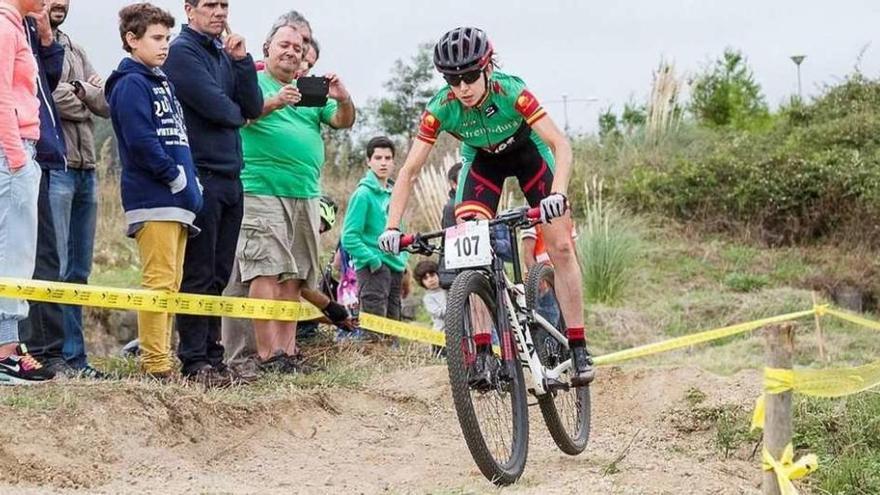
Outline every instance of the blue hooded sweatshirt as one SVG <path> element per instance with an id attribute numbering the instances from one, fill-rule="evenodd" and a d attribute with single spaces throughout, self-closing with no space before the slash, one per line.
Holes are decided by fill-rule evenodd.
<path id="1" fill-rule="evenodd" d="M 65 169 L 67 164 L 66 157 L 66 146 L 58 113 L 52 95 L 59 83 L 62 73 L 64 58 L 64 49 L 57 41 L 46 47 L 41 45 L 35 19 L 29 17 L 25 19 L 25 26 L 32 52 L 37 61 L 39 73 L 38 84 L 38 97 L 40 101 L 40 138 L 36 147 L 36 159 L 42 169 Z"/>
<path id="2" fill-rule="evenodd" d="M 203 203 L 190 151 L 182 109 L 174 94 L 173 86 L 159 69 L 152 70 L 130 58 L 125 58 L 107 81 L 105 90 L 110 108 L 112 123 L 117 140 L 122 167 L 121 194 L 130 236 L 134 236 L 145 221 L 173 221 L 187 225 L 193 234 L 199 232 L 193 223 Z"/>

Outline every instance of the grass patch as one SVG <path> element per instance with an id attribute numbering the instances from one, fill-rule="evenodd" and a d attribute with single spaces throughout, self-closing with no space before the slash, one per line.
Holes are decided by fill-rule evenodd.
<path id="1" fill-rule="evenodd" d="M 0 406 L 4 406 L 16 409 L 21 409 L 39 411 L 50 410 L 58 408 L 61 402 L 60 398 L 49 394 L 39 394 L 25 393 L 21 390 L 18 390 L 11 395 L 0 397 Z"/>
<path id="2" fill-rule="evenodd" d="M 691 388 L 686 391 L 685 400 L 690 407 L 694 407 L 702 403 L 706 400 L 707 396 L 704 392 L 696 388 Z"/>
<path id="3" fill-rule="evenodd" d="M 720 253 L 720 257 L 735 270 L 749 268 L 755 259 L 759 257 L 761 253 L 757 248 L 747 245 L 731 244 L 724 247 Z"/>
<path id="4" fill-rule="evenodd" d="M 819 493 L 830 494 L 871 494 L 880 493 L 880 394 L 869 392 L 837 400 L 818 399 L 797 397 L 795 407 L 794 445 L 800 453 L 816 453 L 820 458 L 820 469 L 809 477 L 807 483 Z"/>
<path id="5" fill-rule="evenodd" d="M 591 187 L 585 187 L 588 200 L 585 206 L 585 218 L 579 229 L 577 247 L 580 257 L 584 288 L 584 296 L 587 301 L 609 304 L 620 301 L 630 280 L 630 273 L 636 265 L 641 243 L 638 225 L 635 220 L 613 205 L 605 203 L 602 198 L 602 183 L 594 181 Z"/>
<path id="6" fill-rule="evenodd" d="M 733 272 L 726 275 L 723 282 L 726 287 L 736 292 L 754 292 L 764 288 L 769 284 L 769 277 L 765 275 L 739 272 Z"/>
<path id="7" fill-rule="evenodd" d="M 140 288 L 141 284 L 141 272 L 138 266 L 129 265 L 121 267 L 103 267 L 97 266 L 94 272 L 89 279 L 90 284 L 98 286 L 120 288 Z"/>

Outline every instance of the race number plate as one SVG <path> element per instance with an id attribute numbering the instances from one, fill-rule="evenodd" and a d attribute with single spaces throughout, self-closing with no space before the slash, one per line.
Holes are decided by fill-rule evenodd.
<path id="1" fill-rule="evenodd" d="M 487 221 L 468 221 L 446 230 L 444 249 L 445 265 L 446 269 L 457 269 L 470 268 L 490 265 L 492 260 L 489 232 L 489 225 Z"/>

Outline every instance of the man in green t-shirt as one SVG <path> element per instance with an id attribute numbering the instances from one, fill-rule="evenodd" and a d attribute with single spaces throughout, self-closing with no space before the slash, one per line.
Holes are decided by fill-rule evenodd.
<path id="1" fill-rule="evenodd" d="M 285 25 L 271 30 L 264 46 L 265 70 L 257 76 L 265 101 L 263 115 L 241 130 L 245 166 L 241 176 L 244 193 L 244 215 L 236 254 L 242 282 L 250 284 L 249 297 L 278 300 L 299 300 L 302 288 L 315 288 L 320 275 L 319 256 L 319 220 L 320 174 L 324 159 L 324 147 L 321 132 L 322 124 L 338 129 L 352 127 L 356 112 L 349 94 L 339 78 L 332 74 L 327 75 L 330 85 L 327 104 L 322 107 L 297 107 L 301 97 L 294 79 L 303 59 L 305 45 L 302 34 L 293 26 Z M 301 369 L 301 356 L 296 349 L 296 322 L 254 320 L 254 327 L 258 356 L 264 370 L 295 371 Z"/>

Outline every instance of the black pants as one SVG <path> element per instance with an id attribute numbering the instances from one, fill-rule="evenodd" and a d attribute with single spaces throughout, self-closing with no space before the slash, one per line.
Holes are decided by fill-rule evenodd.
<path id="1" fill-rule="evenodd" d="M 198 235 L 188 240 L 185 256 L 181 292 L 208 295 L 220 295 L 230 279 L 243 212 L 243 194 L 240 179 L 221 175 L 199 168 L 199 178 L 203 188 L 203 206 L 194 223 L 201 231 Z M 180 336 L 178 352 L 184 374 L 193 374 L 205 365 L 217 366 L 223 363 L 224 349 L 221 343 L 221 317 L 177 315 L 176 326 Z"/>
<path id="2" fill-rule="evenodd" d="M 393 272 L 384 263 L 378 271 L 372 272 L 367 268 L 357 270 L 360 310 L 362 312 L 395 320 L 400 320 L 402 272 Z"/>
<path id="3" fill-rule="evenodd" d="M 54 303 L 30 302 L 29 317 L 19 323 L 20 338 L 27 346 L 30 353 L 41 361 L 61 359 L 64 341 L 64 332 L 62 306 Z M 49 185 L 50 175 L 48 170 L 43 170 L 38 197 L 38 234 L 35 267 L 33 279 L 49 281 L 60 281 L 60 263 L 49 197 Z"/>

